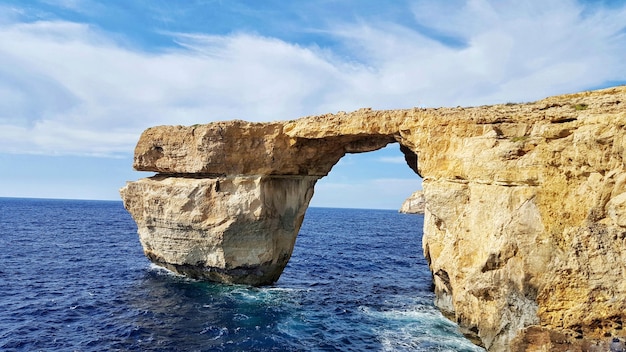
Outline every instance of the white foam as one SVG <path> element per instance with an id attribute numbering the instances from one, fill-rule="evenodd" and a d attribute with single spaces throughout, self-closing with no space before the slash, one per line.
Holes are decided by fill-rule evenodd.
<path id="1" fill-rule="evenodd" d="M 485 351 L 465 339 L 458 330 L 458 326 L 444 317 L 440 312 L 433 307 L 425 306 L 416 306 L 401 310 L 378 311 L 364 306 L 359 309 L 366 315 L 378 320 L 387 321 L 381 327 L 376 329 L 384 351 L 431 351 L 435 349 L 439 351 L 457 351 L 461 349 L 465 351 Z"/>
<path id="2" fill-rule="evenodd" d="M 191 281 L 197 281 L 186 276 L 172 271 L 168 269 L 153 263 L 149 263 L 148 267 L 148 271 L 151 271 L 156 273 L 159 275 L 164 275 L 174 277 L 180 279 L 185 279 Z"/>
<path id="3" fill-rule="evenodd" d="M 424 322 L 431 322 L 440 321 L 447 322 L 451 325 L 455 325 L 443 317 L 439 311 L 432 307 L 424 306 L 407 307 L 407 309 L 397 310 L 399 309 L 379 311 L 366 306 L 360 306 L 359 309 L 365 314 L 379 319 L 383 319 L 392 321 L 403 322 L 411 321 L 423 323 Z"/>
<path id="4" fill-rule="evenodd" d="M 172 271 L 154 263 L 149 263 L 148 265 L 149 271 L 152 271 L 165 274 L 170 274 L 174 276 L 183 276 Z"/>
<path id="5" fill-rule="evenodd" d="M 285 302 L 285 300 L 290 300 L 294 293 L 301 291 L 299 290 L 290 288 L 268 287 L 253 288 L 246 286 L 232 286 L 233 288 L 229 294 L 241 299 L 254 302 L 258 301 L 271 302 Z"/>
<path id="6" fill-rule="evenodd" d="M 484 351 L 483 349 L 459 337 L 451 336 L 415 336 L 410 329 L 402 329 L 391 331 L 382 331 L 379 335 L 382 347 L 382 351 L 431 351 L 435 350 L 445 352 L 443 351 L 455 352 L 460 350 L 467 351 Z"/>

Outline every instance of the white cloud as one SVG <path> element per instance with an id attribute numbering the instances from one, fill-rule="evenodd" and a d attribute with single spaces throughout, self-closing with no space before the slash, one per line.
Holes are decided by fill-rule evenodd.
<path id="1" fill-rule="evenodd" d="M 153 54 L 132 50 L 118 45 L 86 25 L 63 22 L 36 22 L 28 24 L 14 24 L 0 28 L 0 51 L 7 54 L 0 56 L 0 92 L 0 124 L 5 126 L 0 132 L 0 151 L 23 152 L 55 151 L 61 153 L 89 152 L 107 145 L 113 153 L 122 148 L 130 151 L 142 129 L 153 125 L 166 124 L 194 124 L 226 119 L 269 120 L 288 119 L 304 115 L 324 100 L 326 85 L 338 76 L 337 68 L 313 51 L 273 39 L 244 34 L 225 37 L 209 36 L 179 36 L 186 49 Z M 129 139 L 111 138 L 118 134 Z"/>
<path id="2" fill-rule="evenodd" d="M 13 15 L 3 19 L 0 29 L 0 152 L 101 155 L 131 153 L 140 132 L 148 126 L 163 124 L 191 124 L 236 118 L 261 121 L 297 118 L 301 116 L 363 107 L 384 108 L 469 105 L 511 101 L 525 101 L 599 85 L 610 80 L 626 80 L 626 42 L 625 37 L 626 7 L 611 9 L 592 9 L 568 0 L 535 1 L 531 2 L 472 0 L 448 6 L 428 1 L 417 1 L 411 9 L 419 25 L 415 29 L 382 22 L 336 23 L 325 31 L 341 43 L 343 56 L 320 47 L 304 47 L 277 39 L 244 33 L 222 36 L 182 33 L 172 34 L 181 47 L 159 52 L 141 51 L 90 25 L 62 21 L 18 22 Z M 456 38 L 465 45 L 446 45 L 445 37 Z M 66 6 L 77 9 L 81 2 L 66 1 Z"/>

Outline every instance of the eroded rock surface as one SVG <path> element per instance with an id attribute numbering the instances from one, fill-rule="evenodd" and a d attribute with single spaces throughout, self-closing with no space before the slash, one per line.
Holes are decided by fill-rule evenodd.
<path id="1" fill-rule="evenodd" d="M 423 191 L 419 190 L 410 195 L 403 203 L 399 210 L 400 213 L 413 214 L 423 214 L 425 211 L 425 199 Z"/>
<path id="2" fill-rule="evenodd" d="M 255 285 L 271 283 L 278 279 L 291 256 L 296 236 L 301 224 L 317 177 L 253 176 L 244 176 L 201 178 L 160 175 L 130 183 L 121 190 L 125 205 L 137 223 L 140 240 L 146 255 L 151 261 L 177 272 L 191 277 L 223 282 Z"/>
<path id="3" fill-rule="evenodd" d="M 344 154 L 376 150 L 390 143 L 399 142 L 408 166 L 423 176 L 423 190 L 426 203 L 423 249 L 433 274 L 437 305 L 478 342 L 491 351 L 558 350 L 584 351 L 610 336 L 626 336 L 623 326 L 626 309 L 626 86 L 552 97 L 533 103 L 461 108 L 419 109 L 375 111 L 369 109 L 264 124 L 234 121 L 195 126 L 161 126 L 146 130 L 135 148 L 135 169 L 158 172 L 157 176 L 129 183 L 121 192 L 126 207 L 137 222 L 142 244 L 149 259 L 181 273 L 220 281 L 265 284 L 276 281 L 288 259 L 317 178 L 324 177 Z"/>

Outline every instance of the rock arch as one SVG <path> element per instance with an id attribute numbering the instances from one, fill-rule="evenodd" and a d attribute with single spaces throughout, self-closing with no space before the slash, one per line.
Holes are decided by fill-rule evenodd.
<path id="1" fill-rule="evenodd" d="M 353 112 L 307 117 L 287 122 L 259 123 L 232 121 L 193 126 L 163 126 L 147 129 L 136 146 L 134 165 L 136 170 L 158 172 L 154 177 L 128 183 L 121 191 L 125 205 L 137 223 L 145 254 L 156 263 L 189 276 L 219 281 L 260 285 L 276 281 L 287 262 L 315 185 L 345 153 L 372 151 L 398 141 L 409 166 L 422 177 L 426 206 L 423 248 L 433 274 L 437 305 L 489 350 L 520 350 L 536 348 L 583 350 L 608 335 L 626 336 L 622 327 L 626 312 L 626 145 L 626 87 L 552 97 L 530 104 L 511 104 L 466 108 L 414 109 L 378 111 L 363 109 Z"/>
<path id="2" fill-rule="evenodd" d="M 175 271 L 192 277 L 222 282 L 255 285 L 268 285 L 278 279 L 289 259 L 306 210 L 313 193 L 316 181 L 329 173 L 331 169 L 345 154 L 373 151 L 403 140 L 398 132 L 389 128 L 365 133 L 327 130 L 314 137 L 303 136 L 298 123 L 253 123 L 242 121 L 233 121 L 193 126 L 162 126 L 145 130 L 136 146 L 134 167 L 138 170 L 158 172 L 156 176 L 130 183 L 121 191 L 125 204 L 139 225 L 138 230 L 145 254 L 154 262 Z M 417 157 L 407 146 L 402 149 L 412 169 L 417 170 Z M 368 108 L 356 113 L 374 122 L 380 118 Z M 349 122 L 355 114 L 326 115 L 320 121 L 337 118 Z"/>

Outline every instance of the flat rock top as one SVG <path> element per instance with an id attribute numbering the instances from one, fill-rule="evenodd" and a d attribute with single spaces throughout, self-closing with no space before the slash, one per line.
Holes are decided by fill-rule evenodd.
<path id="1" fill-rule="evenodd" d="M 535 137 L 551 138 L 550 133 L 563 133 L 563 125 L 570 129 L 612 118 L 620 126 L 626 115 L 626 85 L 605 89 L 551 97 L 532 103 L 508 104 L 474 107 L 386 110 L 361 109 L 350 113 L 343 112 L 308 117 L 282 122 L 254 123 L 236 120 L 189 126 L 157 126 L 145 130 L 136 146 L 134 165 L 136 170 L 175 174 L 192 174 L 305 175 L 324 176 L 345 153 L 372 151 L 383 147 L 389 143 L 398 142 L 414 152 L 438 152 L 428 144 L 436 142 L 441 150 L 454 138 L 474 137 L 493 131 L 496 137 L 524 138 Z"/>

